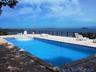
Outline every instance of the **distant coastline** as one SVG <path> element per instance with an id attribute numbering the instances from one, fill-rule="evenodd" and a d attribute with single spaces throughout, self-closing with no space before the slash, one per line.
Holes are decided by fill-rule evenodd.
<path id="1" fill-rule="evenodd" d="M 88 29 L 90 28 L 84 27 L 80 28 L 83 29 Z"/>
<path id="2" fill-rule="evenodd" d="M 23 32 L 25 30 L 29 31 L 27 32 L 40 31 L 57 31 L 61 32 L 59 31 L 64 32 L 85 32 L 92 33 L 96 33 L 96 28 L 91 29 L 93 28 L 91 28 L 84 27 L 80 28 L 34 28 L 30 29 L 32 28 L 19 29 L 0 29 L 0 31 L 7 32 Z"/>

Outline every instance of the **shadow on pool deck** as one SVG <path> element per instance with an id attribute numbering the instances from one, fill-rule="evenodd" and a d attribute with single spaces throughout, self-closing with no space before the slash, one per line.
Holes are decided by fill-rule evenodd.
<path id="1" fill-rule="evenodd" d="M 55 66 L 61 66 L 65 64 L 66 63 L 72 62 L 72 59 L 65 57 L 57 57 L 57 58 L 46 60 L 45 61 Z"/>

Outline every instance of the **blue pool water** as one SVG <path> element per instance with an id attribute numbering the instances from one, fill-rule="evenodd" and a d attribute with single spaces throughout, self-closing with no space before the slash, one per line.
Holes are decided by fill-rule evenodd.
<path id="1" fill-rule="evenodd" d="M 44 60 L 44 61 L 56 66 L 60 66 L 66 63 L 69 63 L 73 61 L 78 60 L 82 58 L 84 58 L 88 56 L 96 53 L 96 50 L 88 47 L 74 45 L 65 43 L 62 43 L 50 41 L 39 39 L 34 39 L 27 41 L 19 41 L 13 38 L 7 38 L 6 40 L 12 43 L 20 48 L 21 48 L 30 53 L 33 55 L 34 55 L 43 60 Z"/>

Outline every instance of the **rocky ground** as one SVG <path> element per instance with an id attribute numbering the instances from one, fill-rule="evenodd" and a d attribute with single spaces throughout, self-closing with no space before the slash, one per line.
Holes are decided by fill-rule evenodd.
<path id="1" fill-rule="evenodd" d="M 4 47 L 5 46 L 0 46 L 0 72 L 58 72 L 53 69 L 52 68 L 51 66 L 46 64 L 47 63 L 44 63 L 38 59 L 33 56 L 33 57 L 29 55 L 25 52 L 24 51 L 20 51 L 19 49 L 14 47 L 14 48 L 9 49 Z"/>
<path id="2" fill-rule="evenodd" d="M 91 56 L 87 58 L 79 60 L 69 64 L 64 65 L 61 69 L 61 72 L 96 72 L 96 55 L 92 55 L 94 56 Z"/>

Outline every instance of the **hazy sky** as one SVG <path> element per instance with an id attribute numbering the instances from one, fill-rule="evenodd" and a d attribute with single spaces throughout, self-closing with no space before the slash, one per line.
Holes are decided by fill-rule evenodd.
<path id="1" fill-rule="evenodd" d="M 96 0 L 21 0 L 14 9 L 9 9 L 11 8 L 5 7 L 3 9 L 3 13 L 0 17 L 0 27 L 5 28 L 62 28 L 60 27 L 65 28 L 66 28 L 70 27 L 68 28 L 81 27 L 91 27 L 96 26 Z"/>

